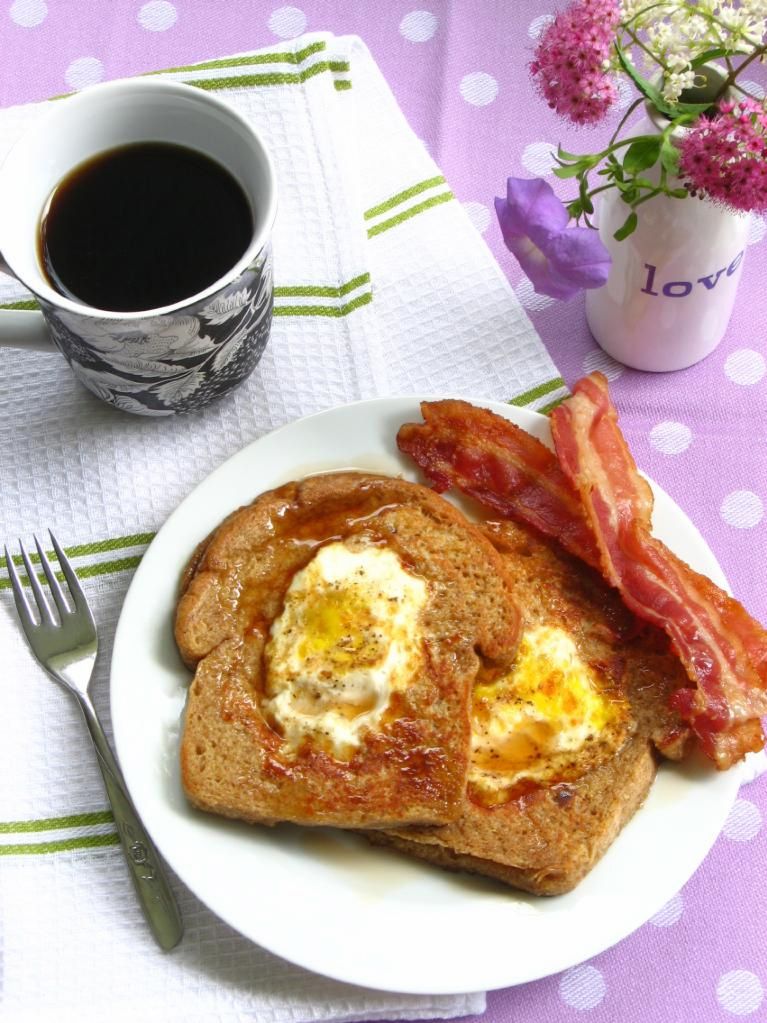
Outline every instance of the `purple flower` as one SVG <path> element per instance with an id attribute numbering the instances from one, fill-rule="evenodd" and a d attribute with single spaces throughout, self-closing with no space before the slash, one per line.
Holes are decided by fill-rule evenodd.
<path id="1" fill-rule="evenodd" d="M 569 215 L 564 205 L 555 195 L 550 185 L 541 179 L 525 179 L 510 177 L 507 182 L 507 198 L 495 198 L 495 208 L 506 246 L 512 252 L 531 281 L 536 292 L 567 301 L 584 288 L 599 288 L 606 282 L 610 266 L 610 255 L 593 229 L 568 226 Z"/>

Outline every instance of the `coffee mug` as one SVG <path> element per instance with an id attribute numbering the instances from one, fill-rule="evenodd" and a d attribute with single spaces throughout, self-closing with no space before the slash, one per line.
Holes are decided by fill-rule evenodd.
<path id="1" fill-rule="evenodd" d="M 270 237 L 276 212 L 276 180 L 271 159 L 257 132 L 228 104 L 190 85 L 149 78 L 100 84 L 54 104 L 13 147 L 0 170 L 0 270 L 11 274 L 33 294 L 42 311 L 0 311 L 0 346 L 60 351 L 83 385 L 101 399 L 127 412 L 156 416 L 195 411 L 228 393 L 251 373 L 263 353 L 271 328 L 273 291 Z M 248 247 L 230 271 L 195 294 L 166 306 L 133 312 L 119 312 L 94 308 L 56 291 L 43 271 L 38 241 L 42 214 L 54 188 L 74 169 L 97 154 L 131 144 L 154 141 L 179 145 L 202 153 L 227 169 L 240 185 L 252 209 L 253 227 Z"/>

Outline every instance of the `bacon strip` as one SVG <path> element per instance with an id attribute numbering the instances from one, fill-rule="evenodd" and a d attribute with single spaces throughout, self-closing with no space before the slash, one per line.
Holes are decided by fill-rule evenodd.
<path id="1" fill-rule="evenodd" d="M 723 770 L 749 751 L 761 749 L 765 742 L 758 716 L 767 713 L 767 633 L 732 597 L 692 570 L 651 533 L 652 493 L 640 475 L 618 426 L 617 417 L 603 375 L 595 372 L 577 384 L 572 397 L 552 412 L 552 428 L 557 454 L 564 473 L 578 492 L 599 550 L 601 569 L 607 580 L 618 588 L 626 605 L 638 616 L 665 629 L 695 688 L 680 689 L 671 703 L 697 735 L 702 749 Z"/>
<path id="2" fill-rule="evenodd" d="M 501 417 L 463 401 L 446 400 L 421 403 L 424 424 L 405 424 L 399 430 L 397 440 L 400 450 L 412 457 L 439 493 L 453 486 L 502 516 L 520 521 L 559 541 L 563 547 L 594 567 L 599 565 L 599 552 L 577 494 L 562 472 L 553 453 L 535 438 Z"/>

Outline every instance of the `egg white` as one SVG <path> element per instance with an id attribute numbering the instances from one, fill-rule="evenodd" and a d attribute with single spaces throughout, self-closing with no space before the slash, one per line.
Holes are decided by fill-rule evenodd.
<path id="1" fill-rule="evenodd" d="M 282 612 L 273 622 L 265 652 L 267 671 L 263 710 L 283 737 L 286 745 L 296 750 L 307 738 L 341 758 L 347 758 L 360 744 L 365 734 L 378 725 L 394 693 L 407 687 L 421 666 L 423 641 L 420 612 L 428 600 L 427 582 L 406 570 L 396 553 L 387 547 L 351 546 L 339 540 L 322 546 L 306 567 L 296 573 L 287 591 Z"/>

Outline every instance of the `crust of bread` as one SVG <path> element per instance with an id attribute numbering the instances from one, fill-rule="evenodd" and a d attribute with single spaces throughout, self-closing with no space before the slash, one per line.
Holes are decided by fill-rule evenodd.
<path id="1" fill-rule="evenodd" d="M 686 683 L 686 677 L 666 638 L 657 630 L 639 625 L 617 596 L 591 569 L 562 552 L 558 546 L 531 535 L 524 527 L 508 522 L 487 524 L 487 533 L 504 557 L 526 627 L 541 624 L 559 625 L 570 633 L 582 659 L 599 669 L 611 690 L 619 691 L 631 706 L 630 736 L 615 756 L 573 781 L 539 788 L 492 808 L 473 800 L 470 786 L 461 818 L 445 827 L 398 829 L 367 837 L 376 844 L 388 845 L 446 868 L 484 874 L 534 894 L 553 895 L 571 891 L 592 868 L 645 800 L 656 772 L 656 742 L 682 756 L 684 745 L 679 719 L 668 708 L 669 693 Z M 670 747 L 669 736 L 680 736 L 680 741 Z"/>
<path id="2" fill-rule="evenodd" d="M 644 802 L 656 773 L 656 760 L 650 743 L 640 738 L 632 739 L 609 764 L 592 772 L 588 780 L 578 786 L 546 788 L 491 812 L 470 804 L 448 837 L 444 828 L 434 828 L 432 836 L 424 829 L 410 837 L 403 831 L 367 834 L 370 843 L 389 846 L 442 867 L 486 875 L 533 894 L 554 895 L 570 892 L 588 873 Z"/>
<path id="3" fill-rule="evenodd" d="M 357 828 L 454 821 L 462 811 L 470 742 L 469 704 L 471 688 L 482 660 L 506 663 L 513 655 L 518 618 L 504 561 L 484 534 L 450 504 L 420 485 L 393 478 L 350 472 L 320 475 L 270 491 L 228 517 L 196 551 L 184 575 L 174 634 L 183 659 L 196 671 L 188 696 L 181 746 L 182 781 L 189 800 L 200 809 L 257 823 L 291 822 Z M 404 693 L 395 695 L 380 729 L 371 731 L 348 761 L 341 761 L 311 744 L 290 751 L 261 713 L 264 679 L 263 653 L 271 624 L 281 612 L 285 592 L 295 572 L 305 566 L 322 543 L 341 537 L 390 546 L 408 568 L 426 580 L 430 597 L 421 615 L 425 667 Z"/>

